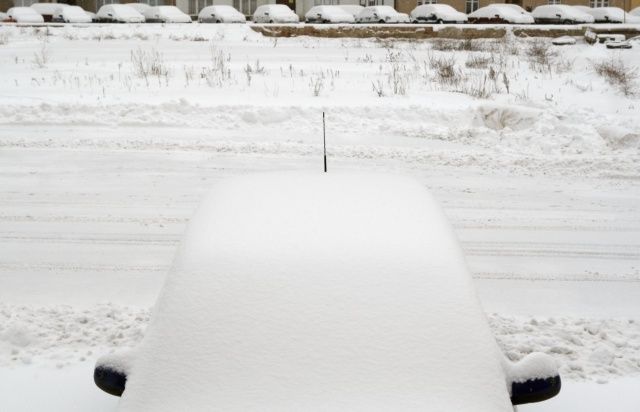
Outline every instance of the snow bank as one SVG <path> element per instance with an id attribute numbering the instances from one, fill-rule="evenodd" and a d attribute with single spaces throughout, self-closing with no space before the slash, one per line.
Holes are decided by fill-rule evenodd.
<path id="1" fill-rule="evenodd" d="M 33 363 L 61 367 L 91 359 L 102 353 L 136 345 L 142 337 L 149 318 L 148 310 L 134 307 L 127 307 L 110 304 L 99 305 L 85 309 L 74 308 L 69 306 L 41 307 L 13 306 L 0 303 L 0 366 L 7 366 Z"/>
<path id="2" fill-rule="evenodd" d="M 25 364 L 34 364 L 63 368 L 107 354 L 101 358 L 104 362 L 120 361 L 123 348 L 138 346 L 150 317 L 150 309 L 117 305 L 99 305 L 83 309 L 66 306 L 41 307 L 0 304 L 0 367 L 13 367 Z M 500 346 L 511 361 L 517 361 L 532 353 L 542 352 L 551 356 L 558 362 L 562 378 L 575 381 L 583 380 L 604 382 L 621 377 L 640 375 L 640 321 L 631 319 L 611 319 L 555 317 L 538 317 L 532 318 L 507 316 L 493 313 L 488 315 L 490 326 Z"/>

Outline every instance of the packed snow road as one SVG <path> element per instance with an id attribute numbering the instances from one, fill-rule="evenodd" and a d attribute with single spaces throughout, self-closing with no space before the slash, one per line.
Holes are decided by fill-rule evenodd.
<path id="1" fill-rule="evenodd" d="M 132 33 L 119 26 L 53 29 L 49 32 L 1 27 L 0 75 L 0 384 L 11 395 L 0 397 L 0 410 L 112 410 L 116 401 L 102 394 L 91 384 L 91 366 L 96 357 L 115 348 L 134 345 L 142 338 L 152 305 L 185 227 L 202 197 L 214 181 L 232 175 L 271 170 L 322 170 L 321 111 L 327 112 L 329 169 L 373 170 L 413 175 L 436 195 L 458 234 L 495 335 L 507 354 L 514 359 L 533 351 L 544 351 L 560 359 L 566 384 L 558 399 L 520 410 L 602 410 L 605 401 L 616 400 L 616 411 L 634 411 L 640 395 L 628 388 L 638 384 L 640 365 L 640 121 L 637 116 L 637 101 L 596 75 L 590 62 L 606 58 L 619 59 L 628 66 L 640 65 L 638 54 L 626 54 L 584 44 L 551 50 L 549 69 L 541 70 L 530 56 L 531 41 L 478 42 L 477 50 L 443 50 L 444 44 L 358 40 L 266 39 L 244 28 L 194 26 L 177 28 L 139 27 Z M 146 63 L 137 50 L 160 53 L 161 74 L 139 73 Z M 462 76 L 455 80 L 439 78 L 438 60 L 451 57 Z M 476 97 L 478 82 L 492 67 L 506 76 Z"/>

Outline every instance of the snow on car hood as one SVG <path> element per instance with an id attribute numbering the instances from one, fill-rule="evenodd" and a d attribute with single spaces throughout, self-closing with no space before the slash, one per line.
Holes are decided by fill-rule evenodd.
<path id="1" fill-rule="evenodd" d="M 435 15 L 436 19 L 440 19 L 444 21 L 453 21 L 462 22 L 467 21 L 467 15 L 463 13 L 459 12 L 452 7 L 447 5 L 437 4 L 428 4 L 416 7 L 410 14 L 411 18 L 426 17 L 430 17 L 431 15 Z"/>
<path id="2" fill-rule="evenodd" d="M 483 7 L 468 15 L 469 17 L 482 18 L 494 18 L 497 14 L 503 19 L 511 23 L 524 24 L 533 23 L 534 21 L 533 17 L 525 12 L 521 12 L 517 9 L 509 6 L 510 5 L 490 5 L 492 6 Z"/>
<path id="3" fill-rule="evenodd" d="M 199 18 L 207 18 L 214 14 L 220 17 L 236 21 L 246 21 L 245 16 L 232 7 L 224 5 L 217 5 L 215 6 L 208 6 L 201 10 L 199 14 Z"/>
<path id="4" fill-rule="evenodd" d="M 397 410 L 498 412 L 511 410 L 501 356 L 478 302 L 463 255 L 443 212 L 421 184 L 411 179 L 386 175 L 351 174 L 331 172 L 313 174 L 275 173 L 231 178 L 218 183 L 199 207 L 186 232 L 129 375 L 120 407 L 122 411 L 233 410 Z"/>
<path id="5" fill-rule="evenodd" d="M 557 14 L 561 14 L 561 18 L 566 19 L 572 19 L 578 21 L 589 23 L 594 22 L 594 17 L 572 6 L 564 5 L 543 5 L 535 8 L 531 14 L 535 18 L 541 18 L 554 19 L 558 18 Z"/>
<path id="6" fill-rule="evenodd" d="M 640 17 L 634 16 L 624 12 L 622 9 L 615 7 L 600 7 L 598 8 L 591 8 L 588 12 L 594 17 L 596 21 L 602 21 L 621 22 L 625 21 L 627 23 L 640 23 Z"/>
<path id="7" fill-rule="evenodd" d="M 27 7 L 14 7 L 7 10 L 7 15 L 17 22 L 20 23 L 40 23 L 44 22 L 42 15 L 38 14 L 33 8 Z"/>
<path id="8" fill-rule="evenodd" d="M 338 6 L 317 6 L 310 9 L 304 17 L 310 19 L 315 19 L 317 14 L 321 14 L 322 18 L 331 22 L 338 23 L 353 23 L 354 21 L 353 16 Z"/>
<path id="9" fill-rule="evenodd" d="M 165 19 L 169 22 L 184 23 L 191 22 L 191 18 L 183 12 L 178 8 L 174 6 L 154 6 L 147 9 L 144 14 L 145 19 L 151 19 L 160 18 Z"/>
<path id="10" fill-rule="evenodd" d="M 77 6 L 67 6 L 60 9 L 58 9 L 56 13 L 61 16 L 67 21 L 73 23 L 88 23 L 92 21 L 92 19 L 81 7 Z"/>

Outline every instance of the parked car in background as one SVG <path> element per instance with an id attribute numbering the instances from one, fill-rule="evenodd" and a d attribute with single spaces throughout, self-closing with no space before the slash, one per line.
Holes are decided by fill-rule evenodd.
<path id="1" fill-rule="evenodd" d="M 410 21 L 408 14 L 398 12 L 390 6 L 370 6 L 364 8 L 358 15 L 355 20 L 356 23 L 378 23 L 382 24 L 399 23 L 409 23 Z"/>
<path id="2" fill-rule="evenodd" d="M 33 8 L 29 7 L 12 7 L 7 11 L 8 21 L 12 22 L 23 23 L 43 23 L 44 20 L 43 16 L 36 12 Z"/>
<path id="3" fill-rule="evenodd" d="M 269 4 L 260 6 L 257 8 L 253 15 L 253 21 L 257 23 L 299 23 L 299 18 L 288 6 L 280 4 Z"/>
<path id="4" fill-rule="evenodd" d="M 144 15 L 146 22 L 151 23 L 192 23 L 191 17 L 183 12 L 175 6 L 154 6 L 147 9 Z"/>
<path id="5" fill-rule="evenodd" d="M 224 5 L 216 5 L 214 6 L 208 6 L 202 9 L 198 15 L 198 22 L 203 23 L 246 23 L 246 17 L 232 6 Z"/>
<path id="6" fill-rule="evenodd" d="M 36 11 L 36 12 L 42 16 L 45 22 L 51 22 L 57 10 L 61 7 L 67 7 L 68 5 L 60 3 L 34 3 L 29 6 Z"/>
<path id="7" fill-rule="evenodd" d="M 143 3 L 123 3 L 130 7 L 134 9 L 139 13 L 144 16 L 147 10 L 151 7 L 149 4 Z"/>
<path id="8" fill-rule="evenodd" d="M 92 18 L 85 10 L 78 6 L 69 6 L 67 5 L 63 7 L 58 7 L 53 17 L 52 21 L 56 22 L 71 23 L 92 23 Z"/>
<path id="9" fill-rule="evenodd" d="M 593 16 L 569 5 L 542 5 L 535 8 L 531 14 L 534 18 L 535 22 L 541 24 L 576 24 L 593 23 L 595 20 Z"/>
<path id="10" fill-rule="evenodd" d="M 354 17 L 354 21 L 357 16 L 364 8 L 365 7 L 358 5 L 353 4 L 349 5 L 340 5 L 338 6 L 350 14 Z"/>
<path id="11" fill-rule="evenodd" d="M 107 4 L 109 5 L 104 5 L 98 10 L 97 17 L 99 22 L 114 23 L 144 23 L 145 19 L 143 15 L 138 12 L 133 8 L 122 4 Z"/>
<path id="12" fill-rule="evenodd" d="M 580 9 L 588 13 L 594 17 L 596 23 L 640 23 L 640 17 L 632 15 L 626 12 L 620 8 L 614 7 L 609 7 L 587 8 L 581 5 Z"/>
<path id="13" fill-rule="evenodd" d="M 632 15 L 635 16 L 639 16 L 640 18 L 640 7 L 637 7 L 635 8 L 628 13 Z"/>
<path id="14" fill-rule="evenodd" d="M 5 13 L 4 12 L 0 12 L 0 22 L 4 22 L 9 20 L 9 16 Z"/>
<path id="15" fill-rule="evenodd" d="M 141 343 L 131 351 L 106 355 L 98 360 L 94 373 L 95 384 L 106 392 L 120 396 L 119 410 L 166 412 L 219 410 L 224 411 L 380 411 L 513 412 L 513 405 L 544 400 L 558 394 L 561 384 L 557 363 L 547 354 L 531 353 L 515 364 L 505 358 L 498 345 L 481 307 L 461 247 L 448 220 L 432 195 L 417 180 L 388 174 L 338 173 L 266 173 L 230 178 L 218 183 L 198 208 L 188 226 Z"/>
<path id="16" fill-rule="evenodd" d="M 459 12 L 449 5 L 441 4 L 427 4 L 416 7 L 410 14 L 411 23 L 436 23 L 440 24 L 445 23 L 466 23 L 468 19 L 466 14 Z"/>
<path id="17" fill-rule="evenodd" d="M 305 14 L 305 22 L 310 23 L 354 23 L 355 19 L 352 15 L 339 6 L 333 5 L 322 5 L 313 7 Z"/>
<path id="18" fill-rule="evenodd" d="M 534 24 L 534 18 L 522 8 L 516 5 L 510 4 L 493 4 L 488 6 L 480 8 L 468 15 L 468 21 L 471 23 L 496 23 L 519 24 Z"/>

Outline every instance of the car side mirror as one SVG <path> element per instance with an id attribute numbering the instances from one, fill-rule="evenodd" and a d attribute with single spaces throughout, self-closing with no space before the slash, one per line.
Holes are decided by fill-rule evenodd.
<path id="1" fill-rule="evenodd" d="M 378 18 L 378 17 L 377 13 L 375 13 L 373 14 L 374 18 Z"/>
<path id="2" fill-rule="evenodd" d="M 547 378 L 538 378 L 532 379 L 522 382 L 512 382 L 511 391 L 511 401 L 513 405 L 517 405 L 545 401 L 555 396 L 560 392 L 561 386 L 561 379 L 559 375 Z"/>
<path id="3" fill-rule="evenodd" d="M 496 18 L 500 18 L 500 15 L 499 14 L 495 14 L 494 18 L 495 17 Z"/>
<path id="4" fill-rule="evenodd" d="M 121 397 L 125 389 L 127 377 L 125 373 L 114 369 L 104 365 L 98 365 L 94 370 L 94 381 L 97 387 L 110 395 Z"/>
<path id="5" fill-rule="evenodd" d="M 561 386 L 561 382 L 556 361 L 548 355 L 541 353 L 531 353 L 518 362 L 514 363 L 507 361 L 505 368 L 508 381 L 508 387 L 510 391 L 511 404 L 516 405 L 538 402 L 549 399 L 555 396 L 560 392 Z"/>
<path id="6" fill-rule="evenodd" d="M 106 14 L 110 17 L 112 17 L 112 14 L 110 13 Z"/>
<path id="7" fill-rule="evenodd" d="M 561 18 L 561 14 L 556 14 L 556 17 Z"/>

